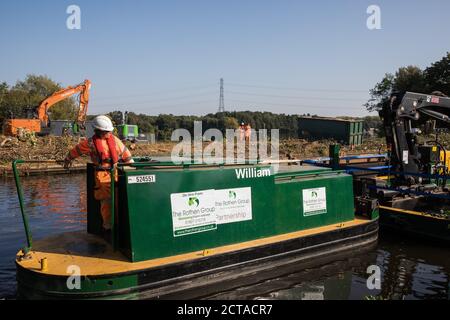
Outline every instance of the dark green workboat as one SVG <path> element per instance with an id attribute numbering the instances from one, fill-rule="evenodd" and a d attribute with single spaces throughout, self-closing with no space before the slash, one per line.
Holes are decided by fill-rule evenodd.
<path id="1" fill-rule="evenodd" d="M 19 251 L 16 261 L 19 297 L 29 299 L 137 299 L 160 298 L 198 298 L 284 274 L 373 247 L 377 241 L 378 229 L 378 208 L 364 210 L 362 206 L 354 203 L 352 176 L 340 171 L 311 166 L 261 163 L 233 165 L 178 165 L 168 162 L 147 161 L 119 167 L 117 184 L 112 178 L 112 202 L 116 204 L 113 216 L 112 241 L 105 241 L 101 236 L 101 217 L 98 203 L 93 197 L 93 167 L 88 165 L 87 175 L 88 197 L 87 232 L 70 232 L 32 242 L 22 202 L 21 189 L 16 166 L 20 161 L 13 163 L 28 242 L 27 247 Z M 355 213 L 355 206 L 361 211 Z"/>

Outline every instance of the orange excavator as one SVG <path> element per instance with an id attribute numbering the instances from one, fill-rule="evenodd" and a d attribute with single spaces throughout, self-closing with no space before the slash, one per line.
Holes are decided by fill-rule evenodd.
<path id="1" fill-rule="evenodd" d="M 4 130 L 5 135 L 15 136 L 18 135 L 20 130 L 26 130 L 37 134 L 44 135 L 49 133 L 49 120 L 48 111 L 50 107 L 59 102 L 70 97 L 75 94 L 79 93 L 79 104 L 78 115 L 76 121 L 76 125 L 83 130 L 86 118 L 89 96 L 89 91 L 91 87 L 91 80 L 86 80 L 82 83 L 75 86 L 70 86 L 54 93 L 42 101 L 35 110 L 34 119 L 9 119 L 5 121 Z"/>

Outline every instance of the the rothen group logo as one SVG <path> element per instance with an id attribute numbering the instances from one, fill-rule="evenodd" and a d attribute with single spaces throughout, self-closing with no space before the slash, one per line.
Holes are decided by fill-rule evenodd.
<path id="1" fill-rule="evenodd" d="M 196 197 L 190 197 L 188 200 L 188 205 L 191 206 L 195 205 L 197 207 L 199 206 L 200 202 L 198 198 Z"/>

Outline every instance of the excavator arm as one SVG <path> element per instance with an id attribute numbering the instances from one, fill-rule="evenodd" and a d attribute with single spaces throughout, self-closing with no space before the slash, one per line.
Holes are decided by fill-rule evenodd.
<path id="1" fill-rule="evenodd" d="M 50 107 L 59 102 L 70 97 L 75 94 L 80 93 L 79 102 L 79 106 L 77 120 L 78 125 L 84 125 L 86 117 L 88 105 L 89 97 L 89 92 L 91 85 L 90 80 L 85 80 L 84 82 L 78 85 L 73 87 L 69 87 L 62 90 L 56 92 L 41 102 L 37 109 L 36 108 L 38 118 L 41 122 L 42 127 L 47 127 L 49 122 L 48 111 Z"/>

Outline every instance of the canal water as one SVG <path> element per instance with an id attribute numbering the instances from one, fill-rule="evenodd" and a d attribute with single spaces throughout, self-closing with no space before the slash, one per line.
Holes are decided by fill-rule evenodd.
<path id="1" fill-rule="evenodd" d="M 450 299 L 450 260 L 449 249 L 443 245 L 406 238 L 402 236 L 382 233 L 377 247 L 362 254 L 353 255 L 324 265 L 302 270 L 252 285 L 217 294 L 206 298 L 213 299 L 321 299 Z M 84 174 L 34 177 L 23 178 L 24 196 L 33 236 L 36 239 L 66 231 L 83 230 L 86 225 L 86 191 Z M 25 236 L 14 181 L 7 178 L 0 180 L 0 299 L 14 299 L 16 291 L 15 270 L 14 260 L 17 250 L 25 245 Z M 378 266 L 381 276 L 380 288 L 368 288 L 367 281 L 371 274 L 367 272 L 368 266 Z M 371 277 L 368 284 L 377 284 Z"/>

